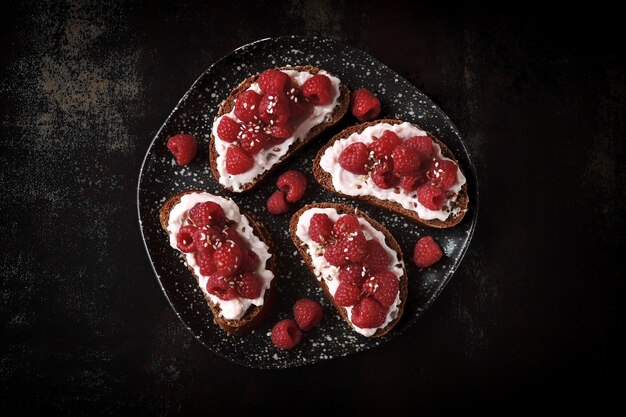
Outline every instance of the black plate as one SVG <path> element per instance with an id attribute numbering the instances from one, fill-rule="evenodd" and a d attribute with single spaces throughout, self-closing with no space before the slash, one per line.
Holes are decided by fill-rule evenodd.
<path id="1" fill-rule="evenodd" d="M 164 123 L 147 152 L 140 174 L 138 189 L 138 207 L 141 229 L 153 268 L 167 298 L 178 316 L 196 338 L 216 354 L 241 365 L 257 368 L 282 368 L 293 367 L 351 354 L 373 348 L 399 335 L 411 326 L 437 297 L 458 267 L 469 245 L 476 223 L 478 200 L 476 174 L 458 130 L 444 113 L 427 97 L 409 82 L 375 59 L 363 52 L 329 39 L 306 37 L 281 37 L 265 39 L 243 46 L 214 64 L 193 84 Z M 334 131 L 317 139 L 251 194 L 231 194 L 223 191 L 210 172 L 208 162 L 208 146 L 212 122 L 219 104 L 241 80 L 265 69 L 285 65 L 313 65 L 326 69 L 336 75 L 350 88 L 367 87 L 379 97 L 383 106 L 381 117 L 399 117 L 435 133 L 454 152 L 468 180 L 471 208 L 459 226 L 445 230 L 427 229 L 387 212 L 331 194 L 316 184 L 311 173 L 312 161 L 316 152 Z M 404 252 L 409 274 L 409 295 L 402 319 L 390 333 L 380 339 L 370 339 L 360 336 L 345 324 L 327 300 L 301 259 L 288 235 L 289 215 L 271 216 L 264 207 L 269 195 L 276 190 L 276 176 L 288 169 L 303 170 L 310 181 L 307 193 L 295 209 L 312 202 L 340 202 L 358 207 L 386 226 L 398 240 Z M 253 334 L 241 337 L 229 337 L 213 323 L 212 315 L 195 280 L 185 267 L 179 254 L 169 246 L 167 238 L 159 223 L 159 207 L 172 194 L 192 188 L 200 188 L 216 194 L 228 195 L 241 207 L 252 212 L 265 223 L 278 249 L 279 269 L 279 299 L 269 321 Z M 322 302 L 325 315 L 321 327 L 311 331 L 297 348 L 289 351 L 280 351 L 272 346 L 269 335 L 272 325 L 279 320 L 290 317 L 293 303 L 301 297 L 309 297 Z M 443 247 L 446 257 L 433 268 L 420 271 L 409 261 L 416 239 L 427 234 L 432 235 Z M 193 134 L 198 139 L 200 149 L 197 158 L 187 167 L 178 167 L 166 147 L 167 137 L 180 132 Z M 356 121 L 349 115 L 335 132 Z"/>

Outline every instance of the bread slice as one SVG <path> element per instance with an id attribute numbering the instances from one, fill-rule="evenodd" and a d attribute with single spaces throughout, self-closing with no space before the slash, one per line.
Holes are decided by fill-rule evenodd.
<path id="1" fill-rule="evenodd" d="M 339 87 L 340 93 L 337 106 L 328 121 L 324 122 L 313 127 L 305 137 L 292 143 L 287 153 L 280 158 L 271 168 L 260 174 L 250 182 L 243 185 L 239 192 L 249 191 L 259 184 L 265 177 L 269 175 L 286 160 L 297 153 L 301 148 L 325 131 L 336 124 L 346 115 L 350 102 L 350 91 L 342 82 Z M 234 108 L 235 102 L 238 96 L 256 82 L 260 73 L 246 79 L 234 89 L 224 101 L 220 104 L 215 120 L 221 116 L 230 112 Z M 216 139 L 212 133 L 209 148 L 209 161 L 211 170 L 214 176 L 219 182 L 220 174 L 217 168 L 217 161 L 218 153 L 214 143 Z M 288 67 L 274 68 L 278 70 L 288 70 L 305 71 L 316 75 L 321 69 L 311 66 L 298 66 Z M 231 192 L 235 191 L 230 187 L 223 187 Z"/>
<path id="2" fill-rule="evenodd" d="M 261 222 L 255 219 L 251 214 L 240 209 L 240 212 L 245 215 L 253 229 L 254 234 L 269 247 L 269 252 L 272 256 L 267 261 L 265 267 L 274 273 L 274 278 L 271 282 L 270 288 L 266 289 L 264 296 L 264 304 L 260 306 L 251 305 L 249 309 L 241 319 L 235 320 L 228 320 L 220 316 L 220 307 L 212 302 L 209 297 L 205 294 L 205 298 L 214 316 L 214 322 L 230 335 L 235 334 L 244 334 L 256 328 L 266 319 L 274 301 L 276 290 L 277 268 L 275 256 L 276 252 L 269 234 Z M 160 222 L 162 227 L 169 236 L 167 228 L 171 210 L 181 201 L 182 196 L 196 192 L 204 192 L 201 190 L 189 190 L 177 194 L 168 199 L 162 206 L 160 210 Z M 188 265 L 187 266 L 199 284 L 199 278 L 195 273 L 192 267 Z"/>
<path id="3" fill-rule="evenodd" d="M 428 220 L 423 219 L 418 216 L 417 212 L 405 208 L 399 203 L 387 200 L 382 200 L 370 195 L 356 196 L 348 196 L 337 191 L 333 186 L 331 174 L 322 169 L 320 165 L 320 161 L 327 149 L 333 145 L 335 141 L 349 137 L 352 133 L 361 133 L 368 127 L 382 123 L 395 124 L 403 123 L 402 121 L 393 119 L 383 119 L 364 123 L 349 127 L 339 133 L 329 140 L 318 152 L 314 161 L 313 169 L 314 177 L 319 184 L 330 191 L 346 197 L 355 198 L 375 206 L 383 208 L 404 216 L 413 221 L 422 225 L 434 228 L 448 228 L 457 225 L 464 217 L 469 205 L 469 196 L 467 190 L 467 183 L 464 184 L 459 192 L 455 206 L 461 208 L 456 214 L 452 214 L 444 221 L 436 219 Z M 431 139 L 440 146 L 442 155 L 453 160 L 461 168 L 453 154 L 446 145 L 429 132 L 427 132 Z"/>
<path id="4" fill-rule="evenodd" d="M 402 266 L 403 273 L 400 279 L 399 291 L 400 299 L 400 303 L 397 317 L 390 322 L 383 328 L 378 329 L 371 337 L 380 337 L 388 333 L 397 323 L 401 319 L 408 293 L 408 276 L 404 262 L 401 248 L 389 231 L 382 225 L 361 211 L 355 208 L 346 205 L 334 203 L 318 203 L 305 206 L 296 212 L 292 217 L 290 223 L 289 232 L 292 240 L 312 274 L 314 279 L 322 288 L 326 296 L 333 304 L 343 319 L 352 327 L 345 308 L 337 304 L 328 287 L 324 280 L 318 280 L 315 274 L 311 256 L 306 245 L 297 235 L 297 226 L 300 216 L 309 209 L 316 208 L 333 208 L 340 214 L 351 214 L 363 219 L 384 235 L 387 246 L 398 254 L 398 259 Z"/>

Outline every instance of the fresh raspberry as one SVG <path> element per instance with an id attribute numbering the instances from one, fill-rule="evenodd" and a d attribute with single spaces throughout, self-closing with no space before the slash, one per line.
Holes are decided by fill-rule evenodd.
<path id="1" fill-rule="evenodd" d="M 371 173 L 371 178 L 375 185 L 382 189 L 387 189 L 392 188 L 397 185 L 399 181 L 398 177 L 394 173 L 393 168 L 393 164 L 389 161 L 383 161 L 374 167 Z"/>
<path id="2" fill-rule="evenodd" d="M 176 236 L 178 249 L 185 253 L 192 253 L 196 251 L 196 246 L 193 237 L 194 234 L 197 229 L 195 226 L 188 225 L 180 228 Z"/>
<path id="3" fill-rule="evenodd" d="M 243 130 L 240 136 L 239 140 L 241 148 L 245 150 L 249 155 L 255 155 L 265 148 L 269 140 L 269 136 L 261 126 L 257 124 L 258 125 L 250 125 Z"/>
<path id="4" fill-rule="evenodd" d="M 367 254 L 363 262 L 366 267 L 368 268 L 371 273 L 375 273 L 386 270 L 389 266 L 390 260 L 388 254 L 379 241 L 374 239 L 371 239 L 366 242 Z"/>
<path id="5" fill-rule="evenodd" d="M 232 175 L 236 175 L 241 174 L 250 170 L 254 164 L 254 158 L 244 150 L 237 146 L 231 146 L 226 150 L 225 163 L 226 172 Z"/>
<path id="6" fill-rule="evenodd" d="M 441 209 L 445 201 L 445 196 L 444 191 L 431 185 L 427 183 L 421 186 L 418 190 L 418 200 L 422 205 L 428 209 L 437 211 Z"/>
<path id="7" fill-rule="evenodd" d="M 423 136 L 415 136 L 410 138 L 405 141 L 405 144 L 414 149 L 415 149 L 420 156 L 421 159 L 427 159 L 431 158 L 433 149 L 433 145 L 432 140 L 429 136 L 425 135 Z"/>
<path id="8" fill-rule="evenodd" d="M 396 173 L 400 175 L 415 175 L 420 167 L 420 155 L 412 148 L 405 144 L 401 144 L 395 148 L 392 154 L 393 168 Z"/>
<path id="9" fill-rule="evenodd" d="M 419 172 L 414 175 L 404 176 L 400 178 L 400 186 L 405 192 L 409 193 L 414 191 L 428 180 L 423 172 Z"/>
<path id="10" fill-rule="evenodd" d="M 427 175 L 433 186 L 446 190 L 452 186 L 457 181 L 457 173 L 458 167 L 452 160 L 438 160 L 440 159 L 434 161 L 430 169 L 428 170 Z"/>
<path id="11" fill-rule="evenodd" d="M 197 251 L 195 255 L 195 260 L 199 267 L 201 275 L 209 277 L 217 271 L 217 270 L 212 260 L 212 252 Z"/>
<path id="12" fill-rule="evenodd" d="M 259 118 L 265 123 L 269 125 L 284 125 L 288 124 L 290 113 L 290 101 L 284 93 L 268 93 L 262 97 L 259 106 Z"/>
<path id="13" fill-rule="evenodd" d="M 364 297 L 356 304 L 354 306 L 352 310 L 351 320 L 354 325 L 360 328 L 379 328 L 385 321 L 388 309 L 382 306 L 378 301 L 371 297 Z"/>
<path id="14" fill-rule="evenodd" d="M 296 87 L 292 87 L 286 93 L 288 98 L 290 102 L 290 108 L 291 120 L 296 119 L 301 117 L 305 115 L 309 111 L 310 107 L 310 103 L 306 99 L 302 93 L 301 90 Z"/>
<path id="15" fill-rule="evenodd" d="M 259 109 L 259 104 L 261 100 L 261 96 L 255 92 L 251 90 L 247 90 L 240 94 L 235 103 L 234 109 L 234 113 L 237 118 L 246 124 L 254 122 L 257 118 L 257 116 Z"/>
<path id="16" fill-rule="evenodd" d="M 342 215 L 336 222 L 333 227 L 333 231 L 337 237 L 342 237 L 350 233 L 360 230 L 360 225 L 359 221 L 357 217 L 353 215 Z"/>
<path id="17" fill-rule="evenodd" d="M 394 302 L 399 291 L 399 281 L 397 276 L 391 271 L 384 271 L 376 274 L 366 281 L 362 286 L 362 290 L 366 293 L 371 295 L 385 307 L 390 307 Z"/>
<path id="18" fill-rule="evenodd" d="M 315 213 L 311 218 L 309 226 L 309 235 L 311 239 L 318 243 L 324 243 L 329 241 L 332 235 L 333 224 L 329 217 L 324 213 Z"/>
<path id="19" fill-rule="evenodd" d="M 338 161 L 341 167 L 350 172 L 356 174 L 367 174 L 368 154 L 368 148 L 363 142 L 357 142 L 350 145 L 343 150 L 338 159 Z"/>
<path id="20" fill-rule="evenodd" d="M 208 293 L 214 295 L 223 300 L 230 300 L 238 297 L 238 293 L 236 288 L 234 282 L 228 279 L 222 275 L 218 272 L 210 276 L 207 282 L 206 289 Z"/>
<path id="21" fill-rule="evenodd" d="M 343 248 L 339 247 L 338 242 L 334 242 L 329 244 L 325 247 L 323 256 L 330 264 L 336 266 L 340 267 L 349 263 L 349 259 L 344 255 Z"/>
<path id="22" fill-rule="evenodd" d="M 246 247 L 246 245 L 237 231 L 234 226 L 230 226 L 223 230 L 221 234 L 221 238 L 222 242 L 230 241 L 236 244 L 243 251 Z"/>
<path id="23" fill-rule="evenodd" d="M 284 191 L 275 191 L 268 199 L 266 205 L 267 209 L 270 213 L 274 215 L 278 215 L 283 214 L 289 211 L 289 206 L 286 200 Z"/>
<path id="24" fill-rule="evenodd" d="M 178 165 L 186 165 L 190 163 L 196 155 L 197 151 L 197 144 L 195 139 L 192 135 L 186 134 L 178 134 L 169 138 L 167 142 L 167 147 L 175 158 Z"/>
<path id="25" fill-rule="evenodd" d="M 243 298 L 251 299 L 255 299 L 259 297 L 261 293 L 262 285 L 261 281 L 258 276 L 253 273 L 246 272 L 240 275 L 236 280 L 236 287 L 239 295 Z"/>
<path id="26" fill-rule="evenodd" d="M 323 105 L 328 103 L 332 100 L 333 90 L 331 80 L 325 75 L 321 74 L 317 74 L 305 81 L 302 88 L 303 95 L 308 99 L 308 101 L 316 105 Z"/>
<path id="27" fill-rule="evenodd" d="M 271 340 L 275 347 L 282 349 L 290 349 L 297 345 L 301 341 L 302 333 L 293 319 L 287 319 L 279 322 L 274 326 L 271 332 Z"/>
<path id="28" fill-rule="evenodd" d="M 373 158 L 377 160 L 385 160 L 390 159 L 395 148 L 403 142 L 394 132 L 390 130 L 386 130 L 379 138 L 372 142 L 368 145 L 368 149 Z"/>
<path id="29" fill-rule="evenodd" d="M 189 218 L 197 227 L 212 226 L 220 229 L 224 224 L 226 220 L 225 214 L 222 208 L 219 204 L 209 201 L 196 204 L 189 212 Z"/>
<path id="30" fill-rule="evenodd" d="M 335 302 L 340 306 L 344 307 L 348 307 L 356 304 L 357 303 L 362 292 L 360 288 L 352 284 L 341 282 L 338 286 L 334 295 Z"/>
<path id="31" fill-rule="evenodd" d="M 214 252 L 216 247 L 220 245 L 222 238 L 221 233 L 213 227 L 205 226 L 197 229 L 193 236 L 194 241 L 196 246 L 197 252 L 201 252 L 205 254 L 210 255 Z"/>
<path id="32" fill-rule="evenodd" d="M 218 272 L 224 275 L 232 275 L 239 269 L 242 259 L 241 249 L 237 244 L 230 240 L 223 243 L 214 253 L 212 258 Z"/>
<path id="33" fill-rule="evenodd" d="M 287 74 L 281 71 L 273 69 L 268 69 L 259 75 L 258 80 L 258 84 L 263 94 L 274 93 L 281 93 L 285 91 L 285 87 L 289 85 L 290 78 Z"/>
<path id="34" fill-rule="evenodd" d="M 380 115 L 381 107 L 380 101 L 368 90 L 364 88 L 360 88 L 351 93 L 351 113 L 361 122 L 373 120 Z"/>
<path id="35" fill-rule="evenodd" d="M 304 195 L 307 184 L 307 178 L 300 172 L 293 169 L 282 174 L 277 181 L 277 187 L 282 191 L 286 193 L 286 200 L 291 203 L 297 202 Z"/>
<path id="36" fill-rule="evenodd" d="M 369 277 L 368 271 L 363 264 L 358 263 L 354 263 L 348 265 L 342 266 L 339 270 L 338 278 L 341 283 L 351 284 L 356 286 L 360 288 L 365 279 Z"/>
<path id="37" fill-rule="evenodd" d="M 418 240 L 415 246 L 413 256 L 413 260 L 416 265 L 421 268 L 425 268 L 430 266 L 439 261 L 444 255 L 442 250 L 438 243 L 430 236 L 424 236 Z"/>
<path id="38" fill-rule="evenodd" d="M 367 248 L 366 239 L 361 230 L 357 230 L 348 234 L 337 241 L 337 246 L 340 251 L 347 260 L 353 262 L 362 262 L 367 254 Z"/>
<path id="39" fill-rule="evenodd" d="M 254 272 L 257 270 L 260 260 L 258 256 L 254 251 L 250 250 L 242 250 L 242 255 L 241 270 L 244 272 Z"/>
<path id="40" fill-rule="evenodd" d="M 286 139 L 290 138 L 293 133 L 293 128 L 289 123 L 284 125 L 275 125 L 271 126 L 271 136 L 275 138 L 281 140 L 277 143 L 282 143 Z"/>
<path id="41" fill-rule="evenodd" d="M 323 311 L 321 305 L 316 301 L 306 298 L 302 298 L 294 303 L 293 312 L 295 321 L 299 328 L 304 331 L 309 331 L 314 327 L 318 326 L 323 317 Z"/>
<path id="42" fill-rule="evenodd" d="M 229 142 L 233 142 L 239 139 L 239 135 L 243 129 L 243 125 L 227 116 L 223 116 L 220 121 L 217 128 L 217 133 L 219 137 L 222 141 Z"/>

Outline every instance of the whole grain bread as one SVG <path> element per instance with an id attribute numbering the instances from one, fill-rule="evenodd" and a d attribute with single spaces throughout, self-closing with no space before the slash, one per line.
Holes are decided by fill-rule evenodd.
<path id="1" fill-rule="evenodd" d="M 244 334 L 258 327 L 267 317 L 272 307 L 275 298 L 277 278 L 276 252 L 272 242 L 268 233 L 264 226 L 249 213 L 240 209 L 242 215 L 245 215 L 253 229 L 253 233 L 261 240 L 268 245 L 271 256 L 267 261 L 265 267 L 269 270 L 273 272 L 275 278 L 271 281 L 270 288 L 266 289 L 264 296 L 264 304 L 260 306 L 251 305 L 249 309 L 241 319 L 235 320 L 228 320 L 220 316 L 220 307 L 212 302 L 209 297 L 205 294 L 205 298 L 214 316 L 214 322 L 230 335 L 237 334 Z M 179 203 L 184 195 L 196 192 L 203 192 L 200 190 L 189 190 L 177 194 L 168 199 L 162 206 L 160 210 L 160 223 L 165 232 L 169 234 L 167 227 L 171 210 Z M 192 267 L 187 266 L 198 283 L 200 279 L 195 273 Z"/>
<path id="2" fill-rule="evenodd" d="M 348 196 L 337 191 L 333 186 L 331 174 L 322 169 L 320 165 L 320 161 L 327 149 L 333 145 L 335 141 L 348 137 L 354 133 L 361 133 L 368 127 L 382 123 L 395 124 L 403 123 L 402 121 L 393 119 L 383 119 L 364 123 L 349 127 L 340 132 L 328 141 L 318 152 L 314 161 L 313 169 L 314 177 L 319 184 L 330 191 L 346 197 L 355 198 L 375 206 L 383 208 L 404 216 L 413 221 L 422 225 L 434 228 L 448 228 L 457 225 L 464 217 L 469 205 L 469 196 L 467 190 L 467 183 L 464 184 L 460 190 L 454 207 L 459 207 L 460 209 L 456 214 L 452 214 L 444 221 L 436 219 L 430 220 L 421 219 L 415 211 L 407 209 L 398 203 L 392 201 L 379 199 L 373 196 L 366 195 L 360 196 Z M 458 162 L 448 147 L 431 133 L 427 132 L 431 139 L 440 146 L 443 156 L 454 160 L 460 168 Z"/>
<path id="3" fill-rule="evenodd" d="M 289 232 L 292 240 L 315 279 L 322 288 L 326 296 L 333 304 L 343 319 L 350 324 L 345 308 L 337 304 L 334 298 L 331 294 L 325 281 L 316 279 L 311 256 L 306 245 L 296 234 L 298 221 L 301 215 L 306 211 L 313 208 L 333 208 L 340 214 L 350 214 L 358 216 L 371 224 L 373 228 L 383 233 L 387 245 L 398 254 L 398 260 L 402 266 L 403 274 L 400 278 L 400 284 L 399 289 L 401 301 L 397 317 L 389 323 L 383 328 L 377 330 L 371 337 L 381 337 L 390 331 L 396 324 L 401 319 L 408 293 L 408 275 L 403 260 L 403 256 L 400 246 L 388 230 L 382 225 L 361 211 L 355 208 L 346 205 L 333 203 L 318 203 L 305 206 L 296 212 L 292 217 L 290 223 Z"/>
<path id="4" fill-rule="evenodd" d="M 294 141 L 291 145 L 286 154 L 281 157 L 271 168 L 260 174 L 250 182 L 243 185 L 239 192 L 249 191 L 259 184 L 263 179 L 274 171 L 281 163 L 297 153 L 301 148 L 325 131 L 336 124 L 346 115 L 350 102 L 350 91 L 342 82 L 339 87 L 340 93 L 337 106 L 327 121 L 314 126 L 304 138 Z M 214 121 L 221 116 L 228 113 L 233 109 L 238 96 L 256 82 L 260 74 L 257 74 L 246 79 L 238 85 L 220 105 Z M 220 174 L 217 168 L 217 160 L 218 154 L 215 144 L 215 138 L 212 133 L 209 148 L 209 161 L 211 170 L 214 176 L 219 182 Z M 291 67 L 279 67 L 274 69 L 283 70 L 290 70 L 305 71 L 313 74 L 317 74 L 322 69 L 311 66 L 295 66 Z M 223 187 L 231 192 L 235 191 L 230 187 Z"/>

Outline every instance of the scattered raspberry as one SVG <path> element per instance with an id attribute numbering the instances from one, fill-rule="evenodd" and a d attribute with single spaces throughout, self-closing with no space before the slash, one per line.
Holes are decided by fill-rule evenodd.
<path id="1" fill-rule="evenodd" d="M 394 302 L 399 291 L 399 281 L 397 276 L 391 271 L 384 271 L 376 274 L 366 281 L 362 286 L 362 290 L 366 293 L 371 295 L 385 307 L 390 307 Z"/>
<path id="2" fill-rule="evenodd" d="M 213 255 L 213 261 L 219 273 L 226 275 L 232 275 L 239 269 L 242 259 L 241 249 L 237 244 L 232 241 L 226 241 L 217 249 Z"/>
<path id="3" fill-rule="evenodd" d="M 271 195 L 267 201 L 267 206 L 266 204 L 267 209 L 271 214 L 278 215 L 283 214 L 289 211 L 289 206 L 286 200 L 285 195 L 283 191 L 276 191 Z"/>
<path id="4" fill-rule="evenodd" d="M 269 135 L 265 131 L 260 125 L 250 125 L 242 132 L 239 140 L 241 148 L 245 150 L 248 154 L 253 155 L 258 153 L 265 148 L 269 140 Z"/>
<path id="5" fill-rule="evenodd" d="M 195 255 L 195 260 L 199 267 L 201 275 L 209 277 L 216 272 L 216 268 L 212 260 L 212 252 L 208 252 L 198 251 Z"/>
<path id="6" fill-rule="evenodd" d="M 440 159 L 434 161 L 430 169 L 428 170 L 427 175 L 432 185 L 445 190 L 451 187 L 457 181 L 457 173 L 458 167 L 453 161 L 447 160 L 438 160 Z"/>
<path id="7" fill-rule="evenodd" d="M 283 125 L 273 125 L 270 130 L 271 132 L 271 136 L 275 138 L 280 139 L 280 143 L 286 139 L 287 139 L 292 136 L 293 132 L 293 128 L 290 124 L 287 124 Z"/>
<path id="8" fill-rule="evenodd" d="M 271 340 L 275 347 L 282 349 L 291 349 L 301 341 L 302 333 L 293 319 L 287 319 L 279 322 L 274 326 L 271 332 Z"/>
<path id="9" fill-rule="evenodd" d="M 257 254 L 251 250 L 242 250 L 242 255 L 241 270 L 244 272 L 254 272 L 257 270 L 259 262 L 259 258 Z"/>
<path id="10" fill-rule="evenodd" d="M 435 187 L 430 184 L 423 184 L 418 190 L 418 200 L 422 205 L 428 209 L 433 210 L 441 210 L 442 207 L 445 201 L 445 196 L 444 192 L 440 189 Z"/>
<path id="11" fill-rule="evenodd" d="M 346 147 L 340 155 L 338 161 L 341 167 L 350 172 L 356 174 L 367 174 L 368 154 L 368 148 L 363 142 L 357 142 Z"/>
<path id="12" fill-rule="evenodd" d="M 337 237 L 342 237 L 350 233 L 360 230 L 360 225 L 359 221 L 357 217 L 353 215 L 342 215 L 336 222 L 333 227 L 333 231 Z"/>
<path id="13" fill-rule="evenodd" d="M 223 116 L 220 121 L 217 128 L 217 133 L 220 139 L 226 142 L 233 142 L 238 140 L 240 132 L 243 130 L 243 125 L 234 120 L 227 116 Z"/>
<path id="14" fill-rule="evenodd" d="M 180 228 L 176 236 L 178 249 L 185 253 L 192 253 L 196 251 L 195 242 L 194 244 L 193 236 L 197 227 L 188 225 Z"/>
<path id="15" fill-rule="evenodd" d="M 362 262 L 366 256 L 367 250 L 366 238 L 360 229 L 349 234 L 338 240 L 336 244 L 338 249 L 347 261 L 356 262 Z"/>
<path id="16" fill-rule="evenodd" d="M 395 172 L 401 175 L 415 175 L 420 167 L 420 155 L 412 148 L 405 144 L 401 144 L 395 148 L 392 154 L 393 166 Z"/>
<path id="17" fill-rule="evenodd" d="M 261 73 L 258 79 L 258 84 L 263 94 L 274 93 L 281 93 L 285 91 L 285 87 L 289 85 L 290 80 L 289 76 L 285 73 L 281 71 L 273 69 L 269 69 Z"/>
<path id="18" fill-rule="evenodd" d="M 290 107 L 291 119 L 295 119 L 299 118 L 303 116 L 309 111 L 310 105 L 302 93 L 301 90 L 296 87 L 293 87 L 288 90 L 286 94 L 289 99 L 290 103 Z"/>
<path id="19" fill-rule="evenodd" d="M 250 170 L 254 164 L 254 158 L 244 150 L 237 146 L 231 146 L 226 150 L 225 163 L 226 172 L 232 175 L 236 175 L 241 174 Z"/>
<path id="20" fill-rule="evenodd" d="M 400 178 L 400 186 L 405 192 L 409 193 L 414 191 L 428 180 L 423 172 L 419 172 L 415 175 L 404 176 Z"/>
<path id="21" fill-rule="evenodd" d="M 326 245 L 323 256 L 331 265 L 338 266 L 340 267 L 349 263 L 349 261 L 345 255 L 342 247 L 341 249 L 337 243 L 338 242 L 334 242 Z"/>
<path id="22" fill-rule="evenodd" d="M 262 97 L 259 107 L 259 118 L 268 125 L 284 125 L 288 124 L 290 113 L 290 101 L 284 93 L 268 93 Z"/>
<path id="23" fill-rule="evenodd" d="M 390 161 L 384 161 L 373 168 L 371 174 L 371 178 L 375 185 L 382 189 L 387 189 L 392 188 L 397 185 L 399 181 L 398 177 L 394 175 L 393 166 Z"/>
<path id="24" fill-rule="evenodd" d="M 425 268 L 430 266 L 439 261 L 444 255 L 442 250 L 438 243 L 430 236 L 424 236 L 418 240 L 415 246 L 413 256 L 413 260 L 416 265 L 421 268 Z"/>
<path id="25" fill-rule="evenodd" d="M 361 328 L 379 328 L 385 321 L 387 313 L 387 308 L 383 307 L 378 301 L 371 297 L 364 297 L 356 304 L 354 306 L 352 310 L 351 320 L 354 325 Z"/>
<path id="26" fill-rule="evenodd" d="M 430 159 L 432 155 L 433 147 L 432 139 L 428 136 L 415 136 L 410 138 L 405 141 L 405 144 L 412 148 L 416 150 L 419 155 L 421 159 Z"/>
<path id="27" fill-rule="evenodd" d="M 316 105 L 323 105 L 328 103 L 332 100 L 333 90 L 331 80 L 325 75 L 321 74 L 317 74 L 305 81 L 302 87 L 302 93 L 308 100 L 310 102 Z"/>
<path id="28" fill-rule="evenodd" d="M 334 295 L 335 302 L 340 306 L 344 307 L 348 307 L 356 304 L 357 303 L 362 292 L 360 288 L 352 284 L 341 282 L 338 286 Z"/>
<path id="29" fill-rule="evenodd" d="M 366 242 L 367 254 L 363 262 L 366 267 L 368 268 L 371 273 L 375 273 L 380 272 L 386 270 L 389 266 L 390 261 L 389 256 L 379 241 L 374 239 L 371 239 Z"/>
<path id="30" fill-rule="evenodd" d="M 210 255 L 214 252 L 216 247 L 219 245 L 222 240 L 221 233 L 217 230 L 211 227 L 205 226 L 196 230 L 193 236 L 194 241 L 198 253 L 202 252 L 203 254 Z"/>
<path id="31" fill-rule="evenodd" d="M 191 162 L 196 155 L 197 151 L 197 144 L 195 139 L 192 135 L 186 134 L 178 134 L 169 138 L 167 142 L 167 147 L 176 159 L 178 165 L 186 165 Z"/>
<path id="32" fill-rule="evenodd" d="M 213 226 L 220 228 L 224 225 L 226 218 L 225 214 L 222 208 L 219 204 L 209 201 L 196 204 L 189 212 L 189 218 L 198 227 L 209 226 Z"/>
<path id="33" fill-rule="evenodd" d="M 385 160 L 391 158 L 393 152 L 396 147 L 402 143 L 402 140 L 394 132 L 390 130 L 386 130 L 380 137 L 368 145 L 368 149 L 374 158 L 378 160 Z"/>
<path id="34" fill-rule="evenodd" d="M 357 286 L 359 289 L 367 277 L 370 278 L 366 267 L 359 263 L 354 263 L 348 265 L 342 266 L 339 270 L 338 278 L 341 283 L 351 284 Z"/>
<path id="35" fill-rule="evenodd" d="M 311 218 L 309 226 L 309 235 L 311 239 L 318 243 L 324 243 L 329 241 L 331 237 L 333 228 L 333 224 L 329 217 L 324 213 L 315 213 Z"/>
<path id="36" fill-rule="evenodd" d="M 251 90 L 247 90 L 240 94 L 235 103 L 234 109 L 234 113 L 237 118 L 246 124 L 254 122 L 257 118 L 257 116 L 259 109 L 259 104 L 261 100 L 261 96 L 255 92 Z"/>
<path id="37" fill-rule="evenodd" d="M 258 276 L 252 273 L 247 272 L 242 274 L 237 278 L 236 283 L 236 287 L 239 295 L 243 298 L 251 299 L 255 299 L 259 297 L 261 293 L 262 285 L 261 281 Z"/>
<path id="38" fill-rule="evenodd" d="M 238 297 L 238 293 L 233 282 L 229 280 L 219 273 L 215 273 L 209 277 L 206 288 L 208 293 L 214 295 L 223 300 L 230 300 Z"/>
<path id="39" fill-rule="evenodd" d="M 351 113 L 361 122 L 369 121 L 376 119 L 379 115 L 381 110 L 381 106 L 380 102 L 368 89 L 360 88 L 351 93 Z"/>
<path id="40" fill-rule="evenodd" d="M 277 181 L 277 185 L 280 190 L 286 193 L 286 200 L 291 203 L 298 201 L 304 195 L 307 184 L 307 178 L 300 172 L 293 169 L 282 174 Z"/>
<path id="41" fill-rule="evenodd" d="M 309 331 L 314 327 L 318 326 L 323 317 L 323 311 L 321 305 L 317 302 L 307 298 L 303 298 L 294 303 L 293 312 L 295 321 L 299 328 L 304 331 Z"/>

